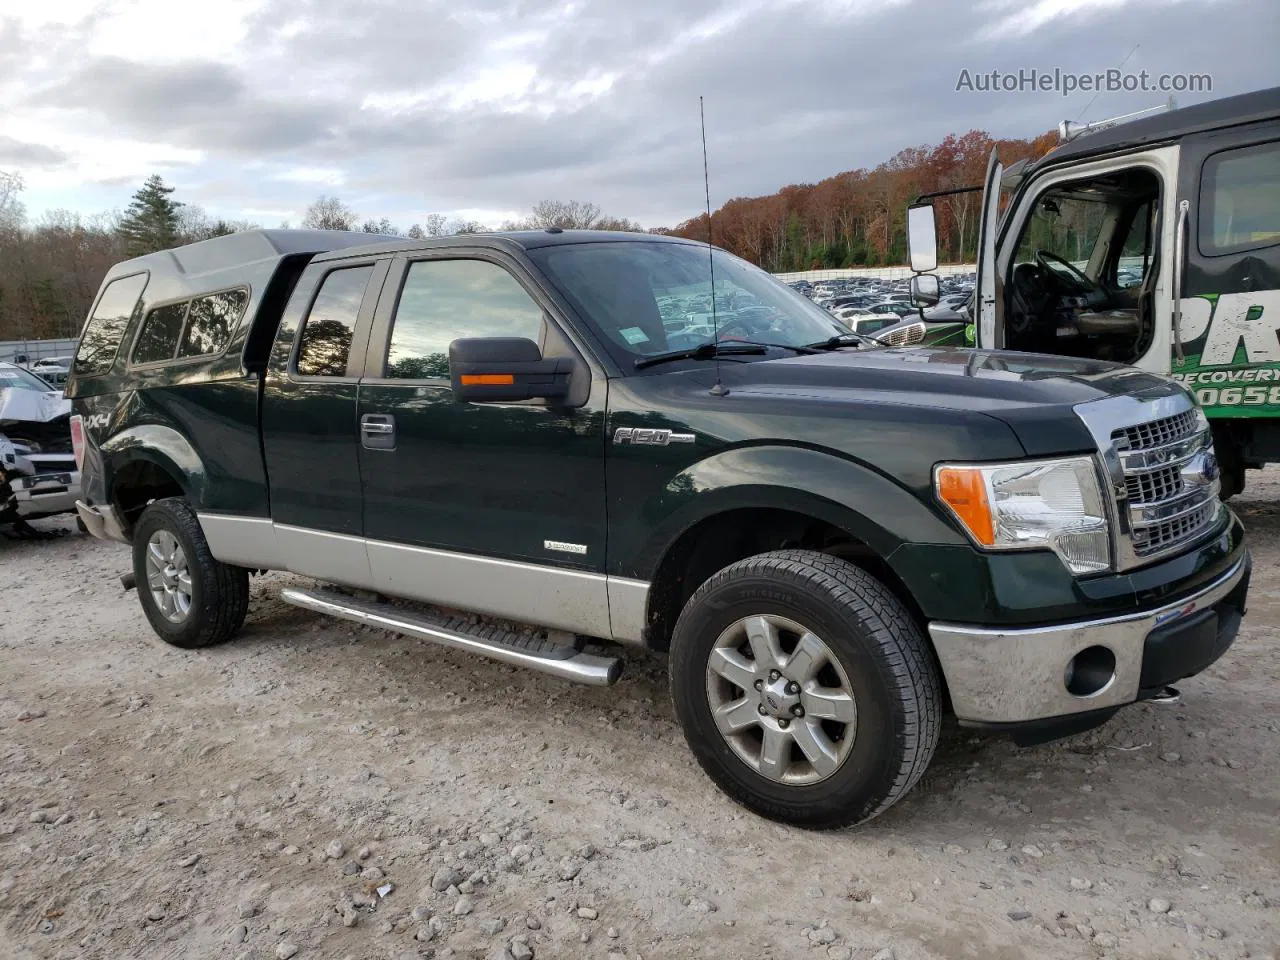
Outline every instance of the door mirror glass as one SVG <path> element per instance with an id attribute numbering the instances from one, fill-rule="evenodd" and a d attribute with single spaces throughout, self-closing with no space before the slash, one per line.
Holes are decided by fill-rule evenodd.
<path id="1" fill-rule="evenodd" d="M 907 227 L 910 264 L 913 271 L 917 273 L 923 273 L 935 270 L 937 266 L 937 240 L 935 214 L 932 204 L 928 203 L 910 207 L 907 212 Z"/>
<path id="2" fill-rule="evenodd" d="M 917 274 L 910 279 L 910 295 L 912 305 L 919 308 L 931 307 L 938 304 L 940 297 L 940 288 L 939 279 L 936 274 Z"/>
<path id="3" fill-rule="evenodd" d="M 455 399 L 465 402 L 511 402 L 538 398 L 563 399 L 568 395 L 572 361 L 565 357 L 544 359 L 537 344 L 528 338 L 493 337 L 489 338 L 465 338 L 452 341 L 449 346 L 449 369 Z"/>

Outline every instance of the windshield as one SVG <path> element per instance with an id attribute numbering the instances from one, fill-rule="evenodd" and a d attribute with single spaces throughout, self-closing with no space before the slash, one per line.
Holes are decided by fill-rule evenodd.
<path id="1" fill-rule="evenodd" d="M 57 392 L 55 388 L 40 378 L 19 367 L 13 366 L 0 366 L 0 389 L 9 388 L 21 388 L 45 393 L 50 392 Z"/>
<path id="2" fill-rule="evenodd" d="M 622 242 L 564 244 L 532 249 L 528 254 L 601 337 L 616 360 L 627 369 L 643 358 L 674 351 L 691 350 L 717 340 L 722 343 L 746 342 L 801 347 L 852 332 L 795 290 L 760 269 L 719 249 L 709 257 L 707 247 L 668 242 Z M 711 277 L 714 257 L 715 315 L 713 324 Z"/>

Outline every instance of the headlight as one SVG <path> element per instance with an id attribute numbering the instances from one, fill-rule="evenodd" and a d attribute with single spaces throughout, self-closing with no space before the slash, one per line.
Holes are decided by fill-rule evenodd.
<path id="1" fill-rule="evenodd" d="M 1088 456 L 1001 464 L 940 464 L 935 470 L 935 492 L 979 546 L 998 551 L 1048 547 L 1055 552 L 1074 575 L 1101 572 L 1111 569 L 1109 519 L 1093 459 Z"/>

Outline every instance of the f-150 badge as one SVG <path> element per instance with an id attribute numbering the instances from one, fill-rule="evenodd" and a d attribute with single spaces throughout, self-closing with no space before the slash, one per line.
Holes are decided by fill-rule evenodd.
<path id="1" fill-rule="evenodd" d="M 613 438 L 614 444 L 648 445 L 665 446 L 674 443 L 694 443 L 696 438 L 693 433 L 677 433 L 665 428 L 641 428 L 621 427 L 616 429 Z"/>

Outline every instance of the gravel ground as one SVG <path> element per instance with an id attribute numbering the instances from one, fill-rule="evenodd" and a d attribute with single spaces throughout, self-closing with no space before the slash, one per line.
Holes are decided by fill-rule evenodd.
<path id="1" fill-rule="evenodd" d="M 0 542 L 0 901 L 1 955 L 17 958 L 597 958 L 898 958 L 1259 958 L 1280 955 L 1280 617 L 1280 472 L 1260 472 L 1234 504 L 1250 528 L 1256 565 L 1250 612 L 1235 648 L 1206 674 L 1185 682 L 1180 705 L 1130 707 L 1101 730 L 1031 750 L 949 726 L 929 774 L 903 802 L 863 829 L 811 834 L 756 819 L 725 800 L 693 764 L 672 717 L 661 659 L 638 657 L 615 688 L 585 688 L 294 609 L 273 599 L 286 576 L 257 577 L 248 625 L 237 642 L 198 653 L 164 647 L 116 578 L 128 566 L 127 549 L 72 533 L 49 542 Z"/>

